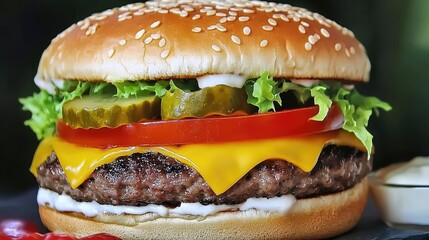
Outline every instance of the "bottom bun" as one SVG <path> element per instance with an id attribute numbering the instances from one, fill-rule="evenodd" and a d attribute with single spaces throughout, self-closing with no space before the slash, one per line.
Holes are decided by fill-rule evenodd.
<path id="1" fill-rule="evenodd" d="M 212 216 L 192 218 L 186 217 L 171 217 L 167 218 L 150 216 L 122 215 L 103 214 L 93 218 L 88 218 L 81 214 L 65 212 L 59 212 L 46 206 L 39 206 L 39 210 L 42 221 L 48 229 L 54 232 L 71 234 L 77 237 L 82 237 L 98 233 L 107 233 L 125 239 L 316 239 L 332 237 L 346 232 L 354 227 L 359 220 L 366 205 L 368 190 L 367 178 L 352 188 L 342 192 L 313 198 L 297 200 L 286 215 L 275 214 L 254 210 L 218 213 Z"/>

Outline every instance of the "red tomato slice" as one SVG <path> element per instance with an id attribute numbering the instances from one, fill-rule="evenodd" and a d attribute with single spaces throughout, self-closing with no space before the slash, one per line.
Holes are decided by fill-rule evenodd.
<path id="1" fill-rule="evenodd" d="M 338 129 L 342 127 L 343 120 L 343 116 L 338 106 L 333 105 L 324 121 L 314 121 L 309 119 L 318 113 L 318 106 L 268 113 L 243 116 L 223 117 L 214 117 L 195 119 L 169 120 L 167 121 L 151 121 L 125 125 L 115 128 L 85 129 L 74 129 L 68 126 L 63 121 L 58 121 L 57 126 L 57 132 L 58 136 L 69 142 L 81 145 L 101 148 L 125 146 L 148 146 L 177 145 L 201 143 L 215 143 L 233 141 L 237 141 L 274 138 L 310 134 Z"/>

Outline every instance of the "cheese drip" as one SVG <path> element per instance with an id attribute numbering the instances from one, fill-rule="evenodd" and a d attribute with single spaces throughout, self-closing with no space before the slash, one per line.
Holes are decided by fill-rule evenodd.
<path id="1" fill-rule="evenodd" d="M 130 155 L 134 153 L 151 152 L 156 152 L 176 159 L 182 163 L 195 169 L 204 179 L 214 192 L 218 195 L 226 191 L 255 166 L 268 159 L 278 159 L 287 161 L 306 172 L 311 171 L 316 164 L 321 151 L 326 144 L 331 143 L 339 145 L 353 146 L 365 152 L 364 146 L 352 134 L 342 130 L 296 137 L 270 139 L 249 141 L 231 142 L 211 144 L 194 144 L 178 146 L 146 147 L 123 147 L 107 149 L 101 149 L 81 146 L 67 142 L 57 137 L 51 137 L 43 140 L 36 151 L 30 170 L 37 177 L 37 169 L 54 150 L 72 188 L 76 188 L 86 180 L 97 167 L 113 162 L 117 157 Z"/>

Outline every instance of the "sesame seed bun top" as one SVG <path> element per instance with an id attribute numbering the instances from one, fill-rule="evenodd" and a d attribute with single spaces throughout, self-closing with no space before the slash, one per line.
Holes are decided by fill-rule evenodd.
<path id="1" fill-rule="evenodd" d="M 58 79 L 114 82 L 127 80 L 131 81 L 196 77 L 201 75 L 226 73 L 244 75 L 250 78 L 259 76 L 265 71 L 276 77 L 295 79 L 335 79 L 356 82 L 368 81 L 370 64 L 364 48 L 351 31 L 316 13 L 290 5 L 255 1 L 206 1 L 200 0 L 188 1 L 172 0 L 170 1 L 154 1 L 132 4 L 95 14 L 73 25 L 57 36 L 43 53 L 36 78 L 39 83 L 54 81 Z"/>

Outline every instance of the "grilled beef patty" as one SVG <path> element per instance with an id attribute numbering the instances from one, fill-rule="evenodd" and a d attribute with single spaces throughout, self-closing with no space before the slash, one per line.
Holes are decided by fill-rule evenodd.
<path id="1" fill-rule="evenodd" d="M 78 201 L 95 201 L 102 204 L 143 206 L 149 204 L 161 204 L 167 206 L 178 206 L 182 202 L 199 202 L 203 204 L 235 204 L 244 202 L 247 198 L 280 196 L 287 194 L 291 194 L 298 198 L 307 198 L 341 191 L 352 187 L 367 175 L 371 170 L 371 161 L 367 161 L 367 154 L 351 147 L 329 145 L 324 148 L 314 169 L 308 173 L 283 160 L 266 160 L 255 167 L 236 183 L 232 188 L 219 196 L 214 193 L 198 172 L 174 159 L 158 153 L 136 153 L 129 156 L 118 157 L 114 162 L 98 167 L 87 180 L 76 189 L 72 189 L 68 182 L 55 153 L 51 154 L 49 158 L 39 167 L 37 179 L 41 187 L 49 189 L 59 193 L 65 193 Z"/>

